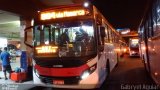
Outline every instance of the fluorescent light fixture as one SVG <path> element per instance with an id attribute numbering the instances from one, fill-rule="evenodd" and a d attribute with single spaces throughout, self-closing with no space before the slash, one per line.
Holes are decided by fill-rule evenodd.
<path id="1" fill-rule="evenodd" d="M 7 38 L 0 38 L 1 44 L 0 43 L 0 48 L 8 47 L 7 46 Z"/>

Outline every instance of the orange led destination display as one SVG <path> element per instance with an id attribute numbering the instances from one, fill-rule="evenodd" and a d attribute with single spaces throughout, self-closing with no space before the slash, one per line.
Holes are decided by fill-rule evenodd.
<path id="1" fill-rule="evenodd" d="M 40 17 L 41 20 L 46 20 L 60 18 L 68 17 L 77 16 L 81 16 L 86 14 L 86 11 L 83 9 L 77 9 L 75 10 L 70 10 L 56 11 L 50 11 L 52 10 L 49 11 L 41 12 Z"/>

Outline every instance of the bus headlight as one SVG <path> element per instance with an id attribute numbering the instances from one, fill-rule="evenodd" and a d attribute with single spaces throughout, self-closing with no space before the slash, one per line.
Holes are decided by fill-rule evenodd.
<path id="1" fill-rule="evenodd" d="M 95 64 L 88 69 L 83 72 L 80 77 L 82 78 L 80 79 L 85 79 L 86 78 L 96 70 L 97 66 L 97 64 Z"/>
<path id="2" fill-rule="evenodd" d="M 135 51 L 131 51 L 132 55 L 133 54 L 137 53 Z"/>
<path id="3" fill-rule="evenodd" d="M 87 78 L 90 74 L 88 70 L 82 73 L 84 74 L 81 75 L 81 79 L 83 79 Z"/>
<path id="4" fill-rule="evenodd" d="M 128 51 L 126 50 L 128 49 L 124 48 L 124 52 Z"/>

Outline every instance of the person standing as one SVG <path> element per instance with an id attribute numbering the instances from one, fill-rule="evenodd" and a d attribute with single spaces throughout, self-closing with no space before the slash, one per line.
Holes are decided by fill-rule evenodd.
<path id="1" fill-rule="evenodd" d="M 0 47 L 0 55 L 2 51 Z"/>
<path id="2" fill-rule="evenodd" d="M 61 34 L 60 39 L 60 46 L 63 46 L 61 47 L 66 46 L 64 45 L 69 43 L 69 37 L 67 33 L 68 31 L 66 28 L 65 31 Z"/>
<path id="3" fill-rule="evenodd" d="M 2 51 L 0 57 L 2 61 L 2 69 L 4 73 L 5 79 L 5 80 L 9 79 L 7 78 L 7 73 L 6 72 L 10 73 L 9 74 L 9 78 L 10 78 L 11 74 L 11 70 L 10 59 L 10 55 L 7 51 L 7 46 L 6 48 L 5 46 L 4 51 Z"/>

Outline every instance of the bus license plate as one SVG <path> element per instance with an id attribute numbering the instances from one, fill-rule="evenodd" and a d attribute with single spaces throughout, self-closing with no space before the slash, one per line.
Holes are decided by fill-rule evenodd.
<path id="1" fill-rule="evenodd" d="M 60 85 L 64 84 L 64 80 L 53 80 L 53 84 Z"/>

